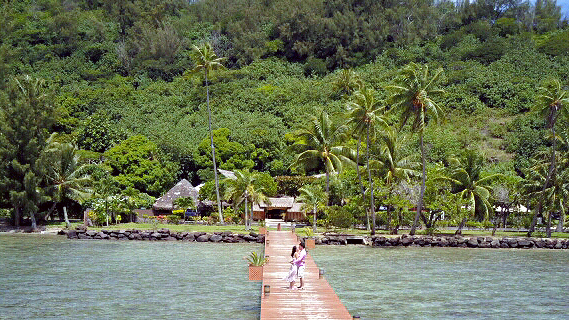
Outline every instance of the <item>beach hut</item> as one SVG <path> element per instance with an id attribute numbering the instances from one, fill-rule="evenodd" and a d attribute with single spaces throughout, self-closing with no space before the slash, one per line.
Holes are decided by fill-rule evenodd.
<path id="1" fill-rule="evenodd" d="M 300 209 L 303 204 L 296 202 L 294 197 L 284 197 L 276 198 L 270 197 L 266 203 L 254 204 L 253 209 L 253 220 L 276 219 L 282 219 L 286 221 L 301 221 L 305 219 L 305 214 Z"/>
<path id="2" fill-rule="evenodd" d="M 183 179 L 179 182 L 165 194 L 161 197 L 157 199 L 152 208 L 154 215 L 171 214 L 174 209 L 174 200 L 185 197 L 191 197 L 196 205 L 198 204 L 198 191 L 192 186 L 190 182 L 185 179 Z"/>

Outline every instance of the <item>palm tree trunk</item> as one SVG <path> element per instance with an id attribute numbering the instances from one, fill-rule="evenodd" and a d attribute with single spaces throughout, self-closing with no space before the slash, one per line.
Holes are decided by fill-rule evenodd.
<path id="1" fill-rule="evenodd" d="M 551 238 L 551 224 L 552 216 L 552 212 L 550 211 L 548 215 L 548 219 L 546 229 L 546 234 L 547 238 Z"/>
<path id="2" fill-rule="evenodd" d="M 467 220 L 466 216 L 461 222 L 458 228 L 455 233 L 455 235 L 460 235 L 462 234 L 462 230 L 467 221 Z"/>
<path id="3" fill-rule="evenodd" d="M 422 209 L 424 192 L 425 191 L 426 173 L 426 168 L 425 170 L 426 164 L 423 139 L 423 133 L 421 130 L 420 135 L 420 145 L 422 161 L 422 183 L 420 193 L 420 195 L 417 206 L 417 212 L 415 217 L 414 222 L 409 234 L 414 235 L 417 227 Z"/>
<path id="4" fill-rule="evenodd" d="M 32 230 L 35 230 L 37 228 L 37 224 L 35 216 L 35 213 L 32 212 L 30 216 L 31 220 L 31 224 Z"/>
<path id="5" fill-rule="evenodd" d="M 317 228 L 317 207 L 318 206 L 314 205 L 313 214 L 313 233 L 316 234 Z"/>
<path id="6" fill-rule="evenodd" d="M 245 220 L 246 230 L 249 230 L 250 228 L 250 223 L 248 217 L 248 206 L 247 197 L 245 197 Z"/>
<path id="7" fill-rule="evenodd" d="M 545 196 L 545 191 L 554 173 L 556 164 L 555 163 L 555 150 L 556 144 L 554 124 L 551 127 L 553 140 L 552 144 L 552 148 L 550 164 L 548 175 L 544 184 L 542 190 L 538 204 L 536 210 L 536 212 L 533 218 L 527 234 L 528 237 L 531 237 L 531 234 L 535 231 L 535 227 L 537 223 L 537 218 L 541 213 L 543 203 Z"/>
<path id="8" fill-rule="evenodd" d="M 326 166 L 326 193 L 328 198 L 328 202 L 327 204 L 329 207 L 330 203 L 330 199 L 329 184 L 329 173 L 328 166 Z"/>
<path id="9" fill-rule="evenodd" d="M 366 148 L 366 164 L 368 173 L 368 177 L 370 190 L 370 208 L 372 217 L 371 234 L 371 235 L 375 235 L 375 225 L 376 217 L 375 213 L 374 196 L 373 179 L 372 181 L 371 171 L 369 165 L 369 156 L 370 134 L 370 126 L 367 127 Z"/>
<path id="10" fill-rule="evenodd" d="M 360 184 L 362 196 L 362 200 L 366 201 L 365 200 L 365 189 L 362 181 L 360 169 L 359 171 L 359 159 L 360 151 L 361 139 L 361 135 L 358 135 L 357 155 L 356 162 L 356 166 L 357 170 L 358 178 Z M 366 214 L 367 222 L 366 229 L 370 231 L 370 222 L 369 211 L 366 210 Z"/>
<path id="11" fill-rule="evenodd" d="M 216 193 L 218 210 L 220 222 L 223 223 L 223 218 L 220 198 L 219 187 L 219 183 L 216 164 L 215 149 L 213 138 L 212 129 L 211 113 L 209 101 L 209 87 L 207 73 L 207 69 L 204 69 L 205 71 L 206 90 L 208 115 L 208 122 L 210 138 L 212 153 L 213 166 L 215 178 Z"/>
<path id="12" fill-rule="evenodd" d="M 556 232 L 563 232 L 564 221 L 565 219 L 565 215 L 564 211 L 561 211 L 560 214 L 559 220 L 556 228 Z"/>
<path id="13" fill-rule="evenodd" d="M 67 229 L 71 228 L 70 227 L 70 220 L 69 222 L 67 211 L 66 206 L 63 206 L 64 217 L 66 226 Z"/>
<path id="14" fill-rule="evenodd" d="M 15 207 L 14 212 L 14 225 L 15 227 L 19 227 L 20 225 L 21 211 L 20 207 Z"/>

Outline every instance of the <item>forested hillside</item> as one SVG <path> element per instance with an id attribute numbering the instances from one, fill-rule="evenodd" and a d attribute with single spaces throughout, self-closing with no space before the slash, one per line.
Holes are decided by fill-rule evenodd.
<path id="1" fill-rule="evenodd" d="M 208 41 L 227 69 L 211 71 L 208 85 L 218 167 L 227 170 L 244 169 L 267 172 L 273 176 L 305 174 L 303 168 L 291 167 L 295 157 L 295 130 L 307 125 L 310 117 L 326 110 L 336 124 L 345 123 L 349 105 L 357 89 L 371 88 L 375 99 L 386 111 L 392 109 L 389 87 L 407 64 L 429 65 L 430 70 L 443 69 L 439 86 L 446 92 L 435 101 L 443 109 L 442 121 L 425 126 L 424 137 L 428 167 L 448 165 L 448 157 L 461 156 L 464 149 L 475 149 L 483 158 L 483 172 L 508 174 L 513 180 L 526 178 L 526 170 L 535 164 L 534 158 L 552 147 L 547 119 L 532 111 L 538 102 L 539 88 L 547 79 L 559 79 L 566 91 L 569 79 L 569 27 L 555 0 L 539 0 L 535 2 L 484 0 L 459 2 L 344 0 L 203 0 L 199 1 L 107 0 L 1 0 L 0 17 L 0 158 L 0 207 L 21 209 L 22 213 L 43 210 L 42 202 L 74 202 L 71 196 L 49 193 L 34 195 L 35 186 L 49 188 L 39 161 L 46 148 L 55 143 L 76 145 L 81 159 L 77 165 L 90 164 L 89 176 L 100 182 L 100 194 L 141 193 L 157 197 L 184 177 L 195 185 L 213 179 L 206 104 L 206 88 L 203 73 L 193 72 L 192 49 Z M 404 156 L 419 154 L 419 136 L 402 124 L 398 113 L 386 112 L 386 123 L 401 130 L 399 152 Z M 383 146 L 380 137 L 385 129 L 377 126 L 378 134 L 370 142 L 370 158 L 380 160 Z M 566 143 L 566 119 L 561 117 L 556 125 L 558 138 Z M 359 137 L 354 136 L 344 144 L 356 148 Z M 311 173 L 324 172 L 322 165 L 307 171 Z M 101 191 L 111 181 L 115 191 Z M 560 142 L 556 147 L 566 151 L 569 145 Z M 361 139 L 362 155 L 367 141 Z M 375 179 L 384 178 L 378 170 Z M 29 200 L 33 205 L 20 205 Z"/>

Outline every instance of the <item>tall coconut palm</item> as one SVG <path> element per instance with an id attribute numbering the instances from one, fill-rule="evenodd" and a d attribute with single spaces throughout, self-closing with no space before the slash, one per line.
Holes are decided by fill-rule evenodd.
<path id="1" fill-rule="evenodd" d="M 205 78 L 208 116 L 208 122 L 210 138 L 212 153 L 213 167 L 215 178 L 216 193 L 218 210 L 219 214 L 220 222 L 223 222 L 223 218 L 219 188 L 219 184 L 216 161 L 215 154 L 215 148 L 213 139 L 212 128 L 211 111 L 209 101 L 209 91 L 208 74 L 210 70 L 221 69 L 225 67 L 221 64 L 224 58 L 218 58 L 210 43 L 205 43 L 199 47 L 194 45 L 191 57 L 195 65 L 195 66 L 192 72 L 198 72 L 203 70 Z"/>
<path id="2" fill-rule="evenodd" d="M 344 164 L 355 165 L 353 160 L 355 155 L 352 149 L 342 145 L 346 137 L 346 126 L 338 126 L 333 123 L 326 112 L 322 111 L 318 118 L 313 116 L 309 124 L 305 127 L 295 132 L 297 140 L 293 147 L 299 151 L 291 167 L 301 166 L 307 169 L 317 168 L 321 163 L 325 166 L 326 186 L 326 193 L 329 198 L 330 173 L 341 172 Z"/>
<path id="3" fill-rule="evenodd" d="M 232 200 L 235 207 L 239 206 L 240 204 L 244 202 L 245 208 L 245 224 L 247 229 L 250 229 L 252 217 L 249 216 L 249 205 L 258 204 L 262 202 L 267 202 L 268 198 L 265 194 L 265 189 L 256 183 L 258 175 L 256 172 L 251 172 L 247 169 L 239 170 L 234 171 L 235 177 L 226 178 L 227 188 L 225 194 L 225 199 Z M 252 207 L 250 212 L 252 213 Z"/>
<path id="4" fill-rule="evenodd" d="M 313 214 L 313 232 L 316 233 L 317 225 L 317 215 L 318 209 L 326 205 L 328 200 L 327 201 L 327 196 L 319 185 L 311 184 L 303 186 L 299 189 L 300 195 L 296 200 L 304 204 L 301 209 L 306 211 L 310 210 Z"/>
<path id="5" fill-rule="evenodd" d="M 541 195 L 536 207 L 536 212 L 533 217 L 532 222 L 528 231 L 528 236 L 531 236 L 535 228 L 537 222 L 537 218 L 541 213 L 543 202 L 546 195 L 545 190 L 549 187 L 548 185 L 555 173 L 555 156 L 556 144 L 555 125 L 557 120 L 560 115 L 567 119 L 569 114 L 569 96 L 567 91 L 563 89 L 561 82 L 557 79 L 550 79 L 543 82 L 541 86 L 538 89 L 540 93 L 537 99 L 537 103 L 535 109 L 546 119 L 548 128 L 551 130 L 551 137 L 552 141 L 550 163 L 548 173 L 543 185 Z"/>
<path id="6" fill-rule="evenodd" d="M 371 138 L 375 136 L 376 128 L 377 124 L 388 127 L 382 112 L 384 109 L 380 101 L 375 100 L 375 91 L 367 88 L 362 88 L 355 92 L 353 101 L 349 102 L 347 106 L 349 111 L 348 120 L 347 124 L 353 126 L 354 132 L 358 137 L 358 142 L 356 164 L 358 167 L 358 177 L 363 188 L 361 181 L 361 176 L 359 170 L 359 150 L 361 142 L 361 137 L 365 131 L 366 139 L 366 164 L 368 175 L 370 194 L 370 210 L 372 214 L 372 219 L 371 234 L 375 235 L 375 212 L 374 195 L 373 182 L 370 167 L 369 150 L 371 142 Z M 365 198 L 364 191 L 361 195 Z"/>
<path id="7" fill-rule="evenodd" d="M 476 151 L 468 149 L 463 159 L 453 158 L 449 158 L 450 170 L 448 175 L 441 175 L 435 179 L 450 181 L 452 185 L 451 193 L 459 194 L 462 199 L 467 201 L 470 216 L 474 217 L 480 221 L 489 219 L 489 212 L 492 207 L 489 201 L 490 195 L 489 187 L 492 182 L 502 177 L 502 174 L 494 174 L 482 177 L 481 172 L 483 164 L 483 157 L 476 153 Z M 460 234 L 463 227 L 466 222 L 466 218 L 464 218 L 455 234 Z"/>
<path id="8" fill-rule="evenodd" d="M 423 137 L 424 129 L 429 119 L 437 121 L 442 111 L 433 99 L 445 92 L 437 87 L 443 72 L 442 68 L 437 69 L 430 74 L 428 65 L 419 65 L 414 63 L 410 63 L 399 72 L 399 76 L 395 80 L 395 84 L 387 87 L 391 93 L 390 100 L 392 111 L 399 113 L 402 127 L 412 118 L 412 130 L 419 134 L 422 163 L 422 181 L 419 199 L 417 205 L 417 211 L 410 234 L 414 235 L 421 213 L 425 188 L 426 174 L 426 164 Z"/>
<path id="9" fill-rule="evenodd" d="M 50 142 L 39 161 L 41 162 L 44 173 L 44 179 L 47 193 L 51 196 L 54 201 L 54 206 L 68 199 L 78 201 L 85 200 L 91 196 L 92 191 L 90 187 L 92 183 L 92 179 L 85 171 L 85 165 L 81 165 L 79 159 L 79 155 L 76 154 L 77 148 L 73 145 L 69 143 L 60 143 L 52 141 L 53 135 L 48 142 Z M 69 223 L 66 205 L 63 208 L 66 226 L 69 227 Z"/>
<path id="10" fill-rule="evenodd" d="M 401 147 L 401 143 L 398 138 L 398 131 L 391 127 L 386 127 L 381 135 L 380 140 L 382 144 L 380 148 L 379 159 L 370 164 L 372 170 L 376 170 L 382 173 L 388 190 L 388 198 L 391 198 L 396 185 L 401 182 L 410 182 L 411 178 L 421 175 L 417 169 L 420 165 L 418 162 L 414 161 L 414 155 L 403 156 L 400 151 Z M 387 206 L 387 214 L 390 220 L 390 212 L 391 206 Z"/>

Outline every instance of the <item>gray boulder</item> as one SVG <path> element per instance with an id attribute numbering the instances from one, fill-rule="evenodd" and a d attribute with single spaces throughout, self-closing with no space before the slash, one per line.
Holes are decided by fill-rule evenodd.
<path id="1" fill-rule="evenodd" d="M 202 235 L 197 238 L 196 239 L 197 242 L 208 242 L 210 237 L 209 235 L 205 234 L 203 235 Z"/>

